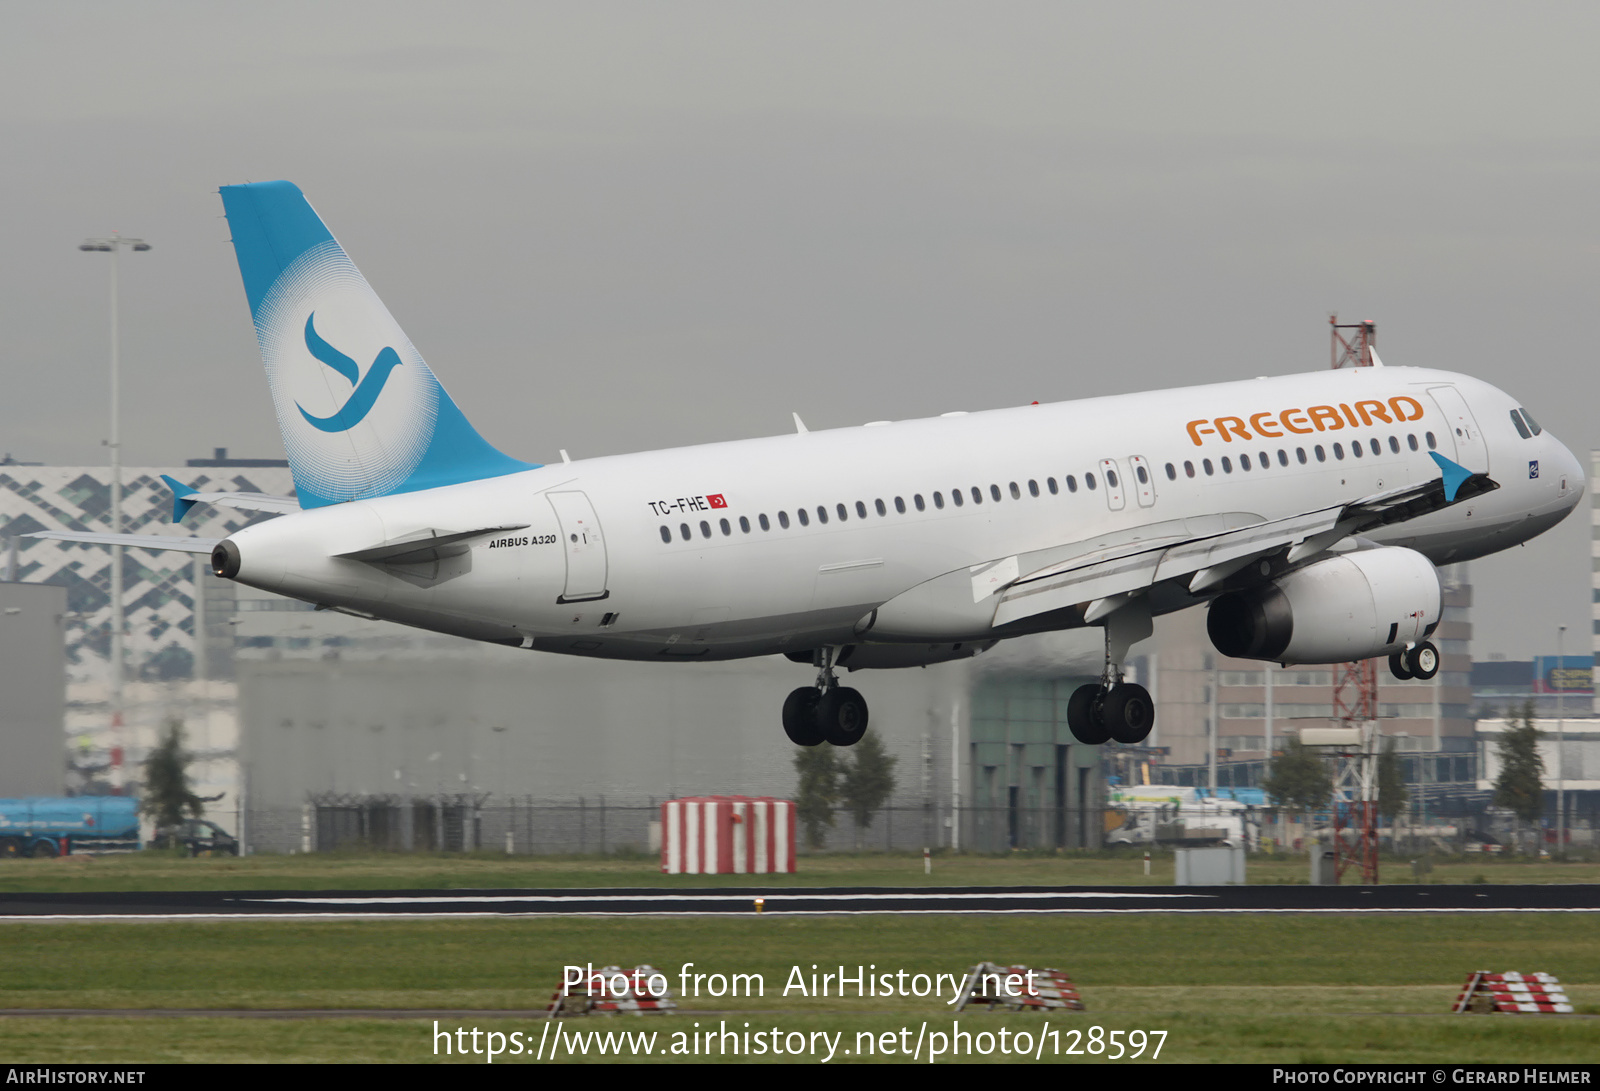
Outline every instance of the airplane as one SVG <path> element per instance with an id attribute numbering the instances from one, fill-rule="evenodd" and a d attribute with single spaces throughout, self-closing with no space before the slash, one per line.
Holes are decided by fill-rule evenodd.
<path id="1" fill-rule="evenodd" d="M 1154 616 L 1204 606 L 1210 640 L 1225 655 L 1290 665 L 1386 657 L 1395 677 L 1433 678 L 1440 654 L 1429 638 L 1440 619 L 1439 565 L 1473 559 L 1525 542 L 1563 520 L 1585 488 L 1578 460 L 1511 397 L 1477 378 L 1431 369 L 1373 366 L 811 431 L 795 416 L 794 434 L 537 465 L 501 453 L 472 427 L 296 185 L 281 180 L 220 189 L 297 496 L 201 492 L 172 479 L 175 523 L 197 502 L 276 514 L 225 539 L 53 531 L 33 536 L 208 553 L 216 576 L 346 613 L 519 648 L 598 658 L 696 662 L 781 654 L 816 673 L 782 703 L 782 729 L 796 745 L 854 745 L 869 725 L 866 699 L 837 679 L 839 669 L 906 668 L 971 657 L 1011 637 L 1091 625 L 1105 631 L 1101 678 L 1071 695 L 1068 727 L 1083 744 L 1141 743 L 1155 723 L 1151 694 L 1125 676 L 1129 647 L 1152 633 Z"/>

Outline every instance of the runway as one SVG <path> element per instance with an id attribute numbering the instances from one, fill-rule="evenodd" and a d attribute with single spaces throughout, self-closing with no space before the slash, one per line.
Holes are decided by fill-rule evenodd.
<path id="1" fill-rule="evenodd" d="M 36 893 L 0 894 L 0 920 L 295 919 L 373 917 L 434 918 L 489 916 L 620 915 L 690 916 L 725 915 L 963 914 L 1350 913 L 1600 912 L 1600 884 L 1567 885 L 1314 887 L 1309 886 L 1129 887 L 1058 887 L 800 888 L 772 887 L 334 891 L 259 890 L 255 891 Z"/>

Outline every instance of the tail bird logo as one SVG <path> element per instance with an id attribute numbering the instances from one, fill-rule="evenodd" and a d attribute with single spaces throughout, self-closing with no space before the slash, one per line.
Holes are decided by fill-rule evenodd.
<path id="1" fill-rule="evenodd" d="M 306 421 L 321 432 L 334 433 L 347 431 L 361 422 L 374 406 L 393 369 L 403 364 L 393 347 L 383 347 L 363 377 L 355 360 L 342 353 L 320 337 L 314 327 L 315 311 L 307 317 L 304 332 L 305 345 L 312 356 L 345 378 L 354 387 L 351 395 L 337 412 L 327 417 L 317 417 L 308 412 L 297 401 L 296 406 Z"/>

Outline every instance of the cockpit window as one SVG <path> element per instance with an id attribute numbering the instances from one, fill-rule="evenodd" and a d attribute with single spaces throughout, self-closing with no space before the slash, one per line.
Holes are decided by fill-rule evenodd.
<path id="1" fill-rule="evenodd" d="M 1535 436 L 1541 434 L 1542 428 L 1525 408 L 1518 410 Z"/>
<path id="2" fill-rule="evenodd" d="M 1519 434 L 1525 439 L 1531 439 L 1532 435 L 1519 410 L 1514 409 L 1510 411 L 1510 417 Z"/>

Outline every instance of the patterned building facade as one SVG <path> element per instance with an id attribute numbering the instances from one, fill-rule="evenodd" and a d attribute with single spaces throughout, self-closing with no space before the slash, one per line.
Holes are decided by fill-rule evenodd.
<path id="1" fill-rule="evenodd" d="M 0 539 L 6 539 L 5 576 L 13 581 L 58 585 L 67 589 L 66 644 L 68 677 L 71 682 L 107 682 L 111 625 L 111 550 L 106 546 L 25 538 L 26 534 L 41 530 L 112 531 L 110 472 L 107 467 L 56 467 L 0 463 Z M 233 641 L 227 623 L 233 613 L 233 584 L 205 575 L 204 558 L 183 552 L 124 549 L 123 571 L 127 672 L 129 680 L 158 681 L 193 677 L 197 661 L 210 667 L 208 672 L 226 675 Z M 240 491 L 292 495 L 292 479 L 287 466 L 251 464 L 219 457 L 178 468 L 123 468 L 123 531 L 222 538 L 260 519 L 255 514 L 198 504 L 178 529 L 171 524 L 172 494 L 161 478 L 162 473 L 206 491 Z M 197 596 L 206 620 L 197 643 L 195 621 Z"/>

